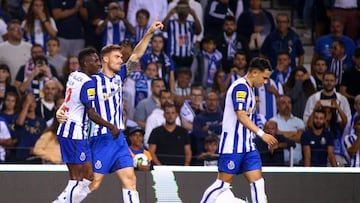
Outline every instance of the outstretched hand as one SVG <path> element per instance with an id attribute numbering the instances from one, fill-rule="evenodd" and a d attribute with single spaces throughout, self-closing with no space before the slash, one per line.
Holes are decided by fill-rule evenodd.
<path id="1" fill-rule="evenodd" d="M 118 137 L 120 133 L 120 130 L 114 126 L 111 128 L 110 127 L 110 131 L 112 135 L 114 140 L 116 140 Z"/>

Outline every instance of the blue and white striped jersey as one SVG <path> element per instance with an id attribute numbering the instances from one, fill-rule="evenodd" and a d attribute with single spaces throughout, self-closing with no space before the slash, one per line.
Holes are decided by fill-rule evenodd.
<path id="1" fill-rule="evenodd" d="M 121 67 L 121 71 L 110 78 L 106 76 L 100 71 L 98 75 L 93 75 L 92 78 L 95 83 L 96 89 L 96 94 L 95 105 L 96 111 L 103 119 L 108 121 L 115 126 L 120 129 L 124 129 L 123 107 L 122 96 L 123 98 L 122 92 L 123 94 L 122 88 L 123 82 L 126 76 L 126 66 L 124 63 Z M 109 129 L 103 126 L 96 125 L 94 128 L 94 132 L 90 136 L 96 136 L 110 133 Z"/>
<path id="2" fill-rule="evenodd" d="M 118 44 L 122 41 L 128 37 L 128 35 L 126 27 L 123 21 L 121 20 L 117 23 L 115 23 L 107 22 L 106 26 L 102 34 L 102 45 L 104 46 L 114 44 Z"/>
<path id="3" fill-rule="evenodd" d="M 350 159 L 350 167 L 360 167 L 360 150 L 357 151 L 354 157 L 350 157 L 350 156 L 347 151 L 348 150 L 345 150 L 345 154 L 348 159 L 349 161 Z M 353 133 L 344 136 L 344 140 L 343 140 L 345 148 L 346 149 L 350 148 L 355 142 L 357 138 L 357 136 Z"/>
<path id="4" fill-rule="evenodd" d="M 270 79 L 268 83 L 264 84 L 263 86 L 259 88 L 255 88 L 255 93 L 259 98 L 258 113 L 264 115 L 267 120 L 268 120 L 276 115 L 277 113 L 276 99 L 275 95 L 271 93 L 267 90 L 268 86 L 273 85 L 277 90 L 280 95 L 284 94 L 283 89 L 281 83 L 277 83 L 272 79 Z"/>
<path id="5" fill-rule="evenodd" d="M 62 137 L 74 139 L 79 140 L 83 140 L 88 138 L 87 133 L 89 121 L 87 113 L 87 109 L 93 107 L 93 103 L 95 98 L 95 85 L 92 79 L 84 73 L 80 71 L 76 71 L 71 73 L 69 77 L 66 85 L 65 106 L 65 114 L 68 119 L 65 123 L 60 124 L 58 128 L 57 135 Z"/>
<path id="6" fill-rule="evenodd" d="M 244 78 L 240 78 L 233 83 L 229 88 L 226 95 L 225 102 L 225 106 L 223 120 L 223 126 L 222 130 L 220 143 L 219 148 L 219 153 L 227 154 L 236 153 L 241 153 L 253 151 L 256 149 L 254 144 L 253 139 L 255 135 L 252 131 L 245 127 L 238 121 L 236 112 L 240 110 L 246 111 L 250 119 L 254 121 L 256 103 L 255 96 L 252 88 Z"/>
<path id="7" fill-rule="evenodd" d="M 184 24 L 179 24 L 177 20 L 170 20 L 168 24 L 167 30 L 168 36 L 168 53 L 170 56 L 187 57 L 192 57 L 193 45 L 194 38 L 195 26 L 194 22 L 190 21 L 187 20 Z"/>

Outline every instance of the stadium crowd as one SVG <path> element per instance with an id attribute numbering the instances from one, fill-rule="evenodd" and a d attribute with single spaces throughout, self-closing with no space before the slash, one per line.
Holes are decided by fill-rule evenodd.
<path id="1" fill-rule="evenodd" d="M 105 45 L 118 44 L 122 47 L 123 61 L 128 61 L 134 47 L 142 38 L 153 21 L 157 18 L 164 23 L 164 29 L 154 34 L 145 54 L 126 80 L 123 87 L 124 110 L 126 123 L 125 133 L 128 137 L 129 149 L 135 158 L 138 153 L 146 155 L 148 160 L 144 166 L 136 160 L 135 166 L 140 170 L 149 170 L 154 165 L 217 165 L 217 149 L 223 123 L 222 119 L 226 90 L 235 80 L 246 75 L 249 62 L 254 57 L 266 57 L 273 67 L 270 82 L 255 90 L 256 94 L 257 115 L 254 122 L 266 132 L 276 137 L 279 143 L 276 149 L 269 149 L 261 139 L 255 138 L 264 166 L 339 166 L 360 167 L 360 77 L 359 18 L 360 0 L 336 1 L 325 0 L 319 1 L 305 0 L 303 6 L 297 6 L 298 13 L 303 19 L 306 31 L 300 36 L 291 26 L 292 18 L 286 13 L 279 13 L 275 16 L 261 6 L 263 0 L 64 0 L 1 0 L 0 18 L 0 163 L 62 163 L 56 133 L 59 124 L 54 114 L 63 102 L 68 75 L 79 69 L 78 52 L 85 47 L 93 47 L 99 51 Z M 301 40 L 305 38 L 312 38 L 314 42 L 312 56 L 310 68 L 304 67 L 305 51 Z M 235 95 L 240 98 L 247 95 Z"/>

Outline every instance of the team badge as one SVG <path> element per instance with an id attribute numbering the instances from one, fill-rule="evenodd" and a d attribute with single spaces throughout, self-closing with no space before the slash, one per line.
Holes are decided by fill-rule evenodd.
<path id="1" fill-rule="evenodd" d="M 228 166 L 227 164 L 228 169 L 233 170 L 235 167 L 235 163 L 231 160 L 228 164 Z"/>
<path id="2" fill-rule="evenodd" d="M 320 143 L 322 144 L 320 145 L 325 145 L 326 144 L 326 140 L 325 137 L 322 137 Z"/>
<path id="3" fill-rule="evenodd" d="M 100 169 L 102 166 L 102 164 L 100 160 L 97 160 L 95 164 L 95 168 L 98 169 Z"/>
<path id="4" fill-rule="evenodd" d="M 86 158 L 86 156 L 84 152 L 81 152 L 79 159 L 82 161 L 84 161 Z"/>
<path id="5" fill-rule="evenodd" d="M 90 100 L 94 100 L 95 98 L 95 88 L 89 88 L 87 91 L 88 99 Z"/>

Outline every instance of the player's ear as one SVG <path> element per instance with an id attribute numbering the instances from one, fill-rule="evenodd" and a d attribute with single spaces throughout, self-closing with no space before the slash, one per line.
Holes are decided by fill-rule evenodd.
<path id="1" fill-rule="evenodd" d="M 103 56 L 102 59 L 105 63 L 108 63 L 109 61 L 109 57 L 107 56 Z"/>

